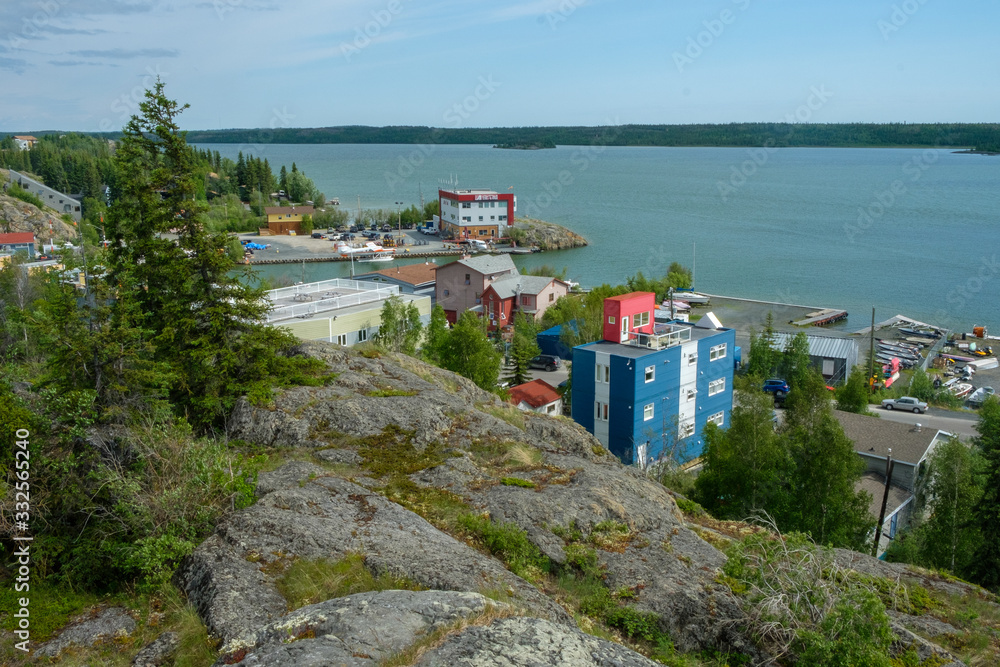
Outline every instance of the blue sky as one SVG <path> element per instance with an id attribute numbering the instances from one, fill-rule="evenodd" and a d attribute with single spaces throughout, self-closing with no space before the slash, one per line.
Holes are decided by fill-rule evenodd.
<path id="1" fill-rule="evenodd" d="M 9 0 L 0 4 L 0 130 L 117 131 L 135 111 L 143 89 L 160 75 L 170 97 L 192 106 L 181 118 L 185 129 L 248 127 L 308 127 L 357 124 L 466 127 L 804 120 L 810 122 L 996 122 L 1000 101 L 1000 64 L 995 43 L 1000 7 L 994 0 L 797 0 L 716 0 L 709 2 L 610 0 L 350 0 L 281 2 L 266 0 Z"/>

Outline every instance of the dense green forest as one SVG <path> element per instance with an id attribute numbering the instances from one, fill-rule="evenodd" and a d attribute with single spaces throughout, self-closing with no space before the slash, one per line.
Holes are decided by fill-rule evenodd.
<path id="1" fill-rule="evenodd" d="M 650 125 L 490 128 L 468 128 L 448 129 L 417 126 L 396 126 L 384 127 L 348 126 L 317 128 L 241 129 L 189 131 L 188 140 L 195 143 L 285 143 L 420 144 L 565 145 L 651 146 L 812 147 L 921 147 L 972 148 L 982 151 L 1000 151 L 1000 124 L 907 124 L 903 123 L 883 124 L 857 123 L 835 124 L 733 123 L 728 124 Z"/>

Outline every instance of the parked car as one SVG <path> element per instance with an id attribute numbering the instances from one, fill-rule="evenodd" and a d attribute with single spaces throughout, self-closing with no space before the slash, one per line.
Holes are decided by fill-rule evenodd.
<path id="1" fill-rule="evenodd" d="M 324 238 L 323 234 L 320 232 L 313 232 L 311 236 L 315 239 L 320 239 Z"/>
<path id="2" fill-rule="evenodd" d="M 765 392 L 774 394 L 775 397 L 780 398 L 785 396 L 791 390 L 789 385 L 784 379 L 767 379 L 762 388 Z"/>
<path id="3" fill-rule="evenodd" d="M 393 229 L 387 224 L 383 224 L 382 228 L 381 229 L 382 232 L 389 232 Z"/>
<path id="4" fill-rule="evenodd" d="M 560 367 L 561 361 L 559 357 L 552 355 L 539 355 L 529 360 L 529 368 L 539 369 L 543 369 L 550 372 L 555 370 Z"/>
<path id="5" fill-rule="evenodd" d="M 928 408 L 928 404 L 912 397 L 902 397 L 895 399 L 886 399 L 882 401 L 882 405 L 883 409 L 890 410 L 897 409 L 904 410 L 908 410 L 918 414 L 925 412 Z"/>

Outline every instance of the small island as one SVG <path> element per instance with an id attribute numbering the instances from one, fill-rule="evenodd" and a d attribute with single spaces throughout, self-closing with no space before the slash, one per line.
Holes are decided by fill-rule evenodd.
<path id="1" fill-rule="evenodd" d="M 527 150 L 552 149 L 556 148 L 556 144 L 550 139 L 536 141 L 524 141 L 500 143 L 494 145 L 493 148 L 504 149 Z"/>

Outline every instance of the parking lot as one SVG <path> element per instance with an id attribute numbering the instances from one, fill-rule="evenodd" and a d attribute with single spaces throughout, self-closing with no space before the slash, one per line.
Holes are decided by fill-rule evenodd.
<path id="1" fill-rule="evenodd" d="M 249 241 L 271 246 L 264 250 L 255 250 L 250 263 L 265 262 L 279 260 L 332 259 L 339 254 L 336 248 L 337 241 L 333 238 L 340 234 L 327 234 L 326 230 L 319 230 L 325 238 L 316 239 L 308 235 L 291 236 L 287 235 L 261 236 L 252 232 L 239 235 L 240 242 Z M 394 250 L 399 254 L 455 251 L 454 243 L 444 243 L 436 236 L 426 235 L 414 230 L 392 230 L 391 234 L 400 241 Z M 362 245 L 370 240 L 355 232 L 355 238 L 351 243 L 357 245 Z M 380 231 L 378 239 L 372 240 L 380 244 L 385 232 Z"/>

